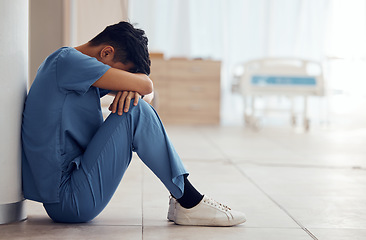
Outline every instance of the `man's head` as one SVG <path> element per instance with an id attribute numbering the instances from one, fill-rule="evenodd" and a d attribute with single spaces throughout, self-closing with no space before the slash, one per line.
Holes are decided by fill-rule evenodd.
<path id="1" fill-rule="evenodd" d="M 112 51 L 113 55 L 113 62 L 120 62 L 126 65 L 130 65 L 134 66 L 129 70 L 132 72 L 139 73 L 150 74 L 150 63 L 151 65 L 147 44 L 148 46 L 148 40 L 143 30 L 135 28 L 133 25 L 127 22 L 120 22 L 117 24 L 111 25 L 105 28 L 104 30 L 91 40 L 88 42 L 92 46 L 96 46 L 105 45 L 106 47 L 102 49 L 101 55 L 108 55 L 109 51 Z"/>

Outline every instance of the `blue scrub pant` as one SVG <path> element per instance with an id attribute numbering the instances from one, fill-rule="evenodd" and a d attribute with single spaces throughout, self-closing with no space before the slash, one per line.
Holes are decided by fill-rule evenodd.
<path id="1" fill-rule="evenodd" d="M 105 207 L 110 200 L 121 180 L 131 160 L 132 152 L 135 151 L 143 162 L 147 165 L 162 182 L 175 198 L 179 198 L 183 195 L 184 185 L 184 179 L 183 175 L 188 174 L 180 158 L 174 149 L 156 112 L 149 104 L 141 99 L 136 107 L 131 103 L 129 112 L 120 116 L 116 114 L 110 114 L 90 142 L 87 147 L 82 157 L 78 169 L 73 163 L 66 169 L 62 172 L 62 182 L 59 190 L 60 202 L 49 204 L 43 204 L 49 216 L 56 222 L 72 222 L 76 223 L 89 221 L 96 217 Z"/>

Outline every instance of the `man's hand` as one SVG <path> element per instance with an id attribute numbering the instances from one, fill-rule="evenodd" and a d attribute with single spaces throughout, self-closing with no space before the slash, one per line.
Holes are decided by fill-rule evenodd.
<path id="1" fill-rule="evenodd" d="M 131 99 L 135 98 L 134 99 L 134 106 L 136 106 L 141 96 L 138 92 L 128 91 L 122 91 L 124 92 L 118 91 L 120 92 L 117 92 L 115 97 L 109 108 L 109 110 L 113 113 L 115 113 L 117 110 L 118 115 L 122 115 L 124 111 L 125 112 L 128 112 L 130 105 Z"/>

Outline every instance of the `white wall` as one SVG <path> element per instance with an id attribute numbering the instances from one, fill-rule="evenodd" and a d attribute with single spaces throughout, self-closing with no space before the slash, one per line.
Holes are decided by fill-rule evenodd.
<path id="1" fill-rule="evenodd" d="M 0 46 L 2 46 L 2 51 L 0 51 L 0 85 L 1 93 L 0 107 L 1 111 L 0 124 L 0 214 L 0 224 L 21 219 L 25 217 L 21 211 L 23 199 L 21 185 L 21 140 L 20 135 L 23 108 L 28 75 L 28 0 L 13 0 L 11 1 L 0 1 Z"/>

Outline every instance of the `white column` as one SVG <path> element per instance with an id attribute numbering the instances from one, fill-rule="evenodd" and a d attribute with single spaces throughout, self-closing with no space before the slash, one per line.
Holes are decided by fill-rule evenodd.
<path id="1" fill-rule="evenodd" d="M 12 0 L 10 1 L 0 1 L 0 44 L 1 48 L 0 55 L 0 108 L 1 112 L 0 117 L 0 224 L 21 220 L 27 218 L 23 209 L 23 199 L 21 185 L 21 124 L 24 99 L 26 95 L 28 72 L 28 0 Z"/>

